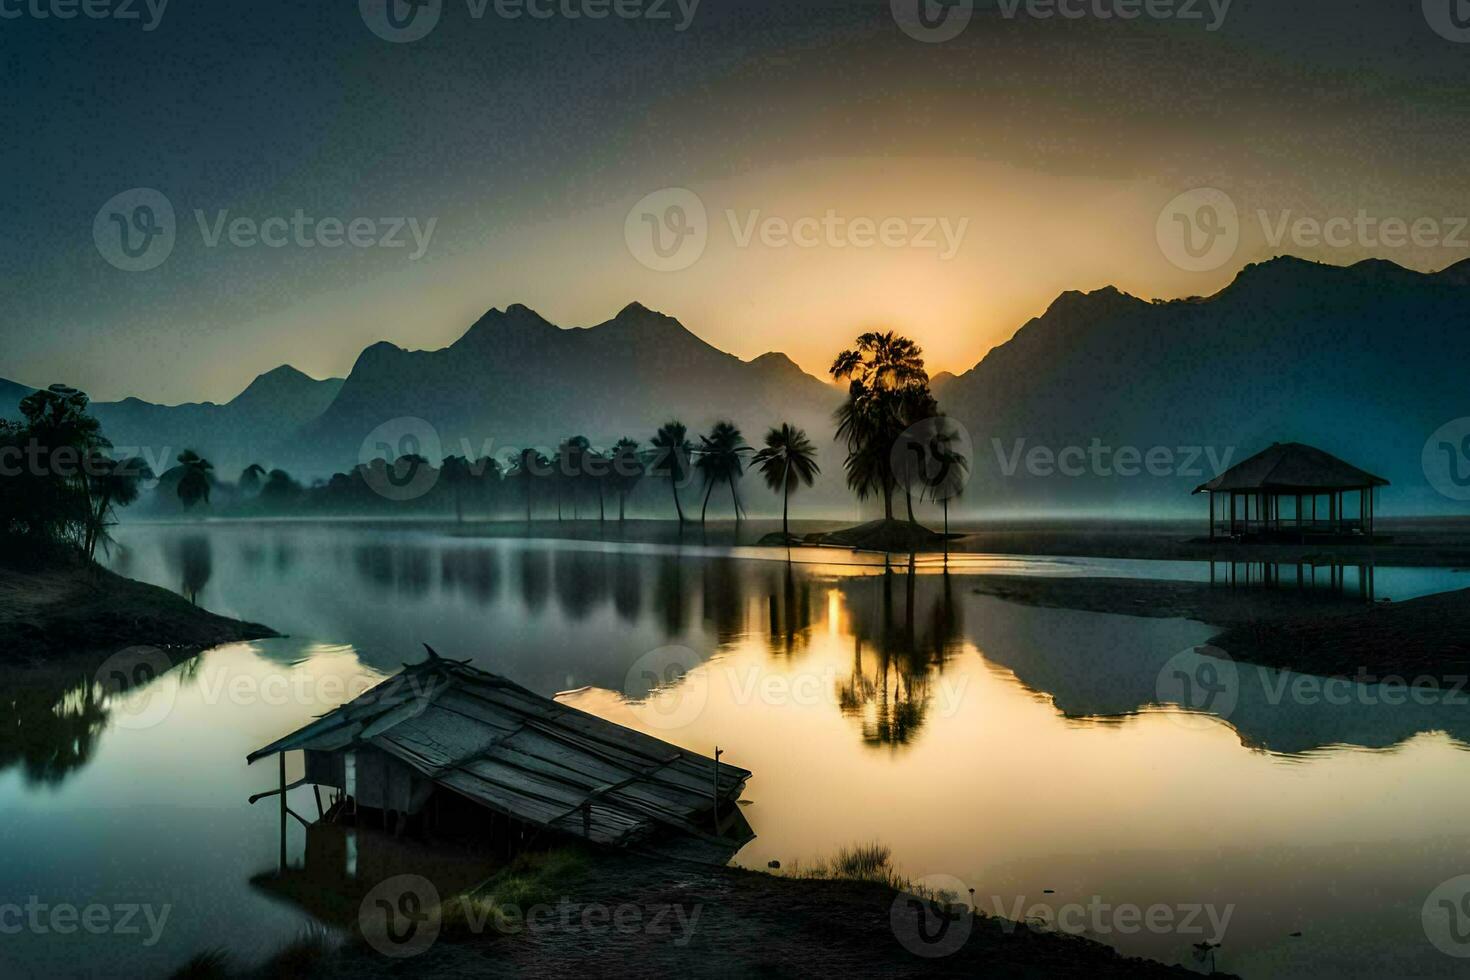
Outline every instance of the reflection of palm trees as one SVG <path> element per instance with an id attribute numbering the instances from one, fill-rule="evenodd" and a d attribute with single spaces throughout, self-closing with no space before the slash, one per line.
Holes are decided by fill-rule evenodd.
<path id="1" fill-rule="evenodd" d="M 794 568 L 790 562 L 782 564 L 782 577 L 780 598 L 773 592 L 769 597 L 769 623 L 771 648 L 773 652 L 789 655 L 794 653 L 803 646 L 812 621 L 811 588 L 810 580 L 804 576 L 798 590 Z"/>
<path id="2" fill-rule="evenodd" d="M 212 540 L 206 535 L 189 535 L 174 540 L 171 547 L 165 551 L 166 559 L 180 582 L 180 591 L 192 604 L 198 605 L 198 595 L 208 584 L 212 576 Z"/>
<path id="3" fill-rule="evenodd" d="M 853 601 L 849 607 L 853 618 L 854 659 L 851 677 L 837 687 L 839 705 L 844 714 L 860 719 L 863 740 L 874 745 L 904 745 L 916 737 L 923 726 L 931 698 L 930 669 L 941 668 L 960 633 L 961 624 L 948 576 L 943 576 L 939 592 L 927 616 L 916 616 L 918 580 L 912 558 L 905 579 L 905 600 L 901 619 L 895 614 L 894 573 L 884 572 L 879 583 L 876 624 L 861 602 Z M 853 593 L 869 592 L 874 580 L 870 579 L 854 582 Z M 876 656 L 865 655 L 865 643 Z"/>
<path id="4" fill-rule="evenodd" d="M 6 735 L 0 742 L 0 773 L 18 764 L 28 784 L 57 785 L 89 762 L 98 739 L 107 726 L 108 713 L 105 702 L 90 679 L 69 689 L 60 690 L 49 685 L 23 686 L 10 690 L 0 689 L 0 701 L 8 706 Z"/>

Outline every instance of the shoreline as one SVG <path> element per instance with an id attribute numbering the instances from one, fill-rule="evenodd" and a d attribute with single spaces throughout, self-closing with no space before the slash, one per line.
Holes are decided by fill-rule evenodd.
<path id="1" fill-rule="evenodd" d="M 202 955 L 173 974 L 173 978 L 273 978 L 288 961 L 298 974 L 356 980 L 411 976 L 470 976 L 490 972 L 517 977 L 642 977 L 660 975 L 705 977 L 794 976 L 836 971 L 845 975 L 910 977 L 995 975 L 1017 977 L 1185 978 L 1203 975 L 1186 967 L 1127 955 L 1091 938 L 1039 929 L 977 911 L 961 928 L 968 928 L 963 944 L 947 955 L 935 956 L 908 926 L 910 895 L 890 881 L 853 878 L 804 877 L 670 860 L 655 861 L 630 852 L 600 851 L 587 855 L 581 869 L 541 888 L 534 865 L 516 873 L 523 901 L 552 908 L 618 910 L 643 922 L 667 922 L 662 928 L 590 928 L 574 911 L 569 925 L 520 928 L 504 936 L 488 925 L 471 930 L 453 911 L 459 896 L 447 893 L 437 937 L 409 959 L 391 959 L 374 950 L 360 933 L 360 897 L 355 894 L 333 896 L 350 938 L 336 948 L 288 946 L 262 964 L 236 972 Z"/>
<path id="2" fill-rule="evenodd" d="M 1199 523 L 1185 520 L 1147 521 L 1109 521 L 1074 519 L 952 522 L 948 551 L 952 555 L 987 555 L 1187 561 L 1305 563 L 1470 569 L 1470 518 L 1380 518 L 1378 528 L 1387 539 L 1372 543 L 1211 542 L 1199 537 Z M 560 540 L 650 544 L 767 547 L 776 552 L 783 550 L 780 544 L 762 544 L 761 538 L 780 534 L 780 519 L 766 518 L 700 523 L 659 519 L 534 521 L 470 519 L 458 523 L 452 516 L 415 516 L 404 518 L 347 514 L 244 517 L 224 516 L 199 520 L 139 520 L 126 524 L 180 527 L 261 526 L 355 526 L 367 529 L 430 531 L 471 538 Z M 878 523 L 847 520 L 792 519 L 792 537 L 801 540 L 800 547 L 880 554 L 854 533 Z M 916 554 L 937 557 L 946 551 L 942 534 L 921 522 L 921 532 L 912 536 Z M 888 554 L 909 554 L 901 549 Z"/>
<path id="3" fill-rule="evenodd" d="M 203 610 L 173 592 L 121 576 L 102 567 L 69 557 L 28 565 L 0 564 L 0 662 L 17 666 L 44 666 L 105 656 L 127 647 L 154 647 L 181 659 L 224 643 L 280 637 L 279 633 L 264 625 L 238 621 Z"/>

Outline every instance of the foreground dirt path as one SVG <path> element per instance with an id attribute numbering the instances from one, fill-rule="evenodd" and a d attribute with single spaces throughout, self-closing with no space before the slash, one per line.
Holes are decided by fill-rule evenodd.
<path id="1" fill-rule="evenodd" d="M 988 916 L 975 916 L 965 945 L 949 955 L 927 958 L 912 952 L 899 938 L 890 917 L 898 893 L 879 883 L 790 879 L 738 869 L 651 862 L 623 854 L 600 858 L 573 891 L 572 906 L 638 907 L 645 928 L 549 928 L 512 936 L 439 941 L 414 958 L 394 961 L 356 944 L 327 959 L 312 975 L 332 977 L 448 977 L 497 976 L 539 978 L 634 977 L 1103 977 L 1132 978 L 1199 977 L 1199 972 L 1120 955 L 1112 948 L 1084 938 L 1041 932 Z"/>

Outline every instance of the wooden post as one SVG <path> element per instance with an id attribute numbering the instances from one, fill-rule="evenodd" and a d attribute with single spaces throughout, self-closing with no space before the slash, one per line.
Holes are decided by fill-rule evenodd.
<path id="1" fill-rule="evenodd" d="M 719 806 L 719 760 L 724 751 L 716 745 L 714 753 L 714 772 L 712 801 L 713 805 L 712 809 L 714 826 L 714 831 L 717 836 L 720 832 L 720 826 L 718 804 Z"/>
<path id="2" fill-rule="evenodd" d="M 280 870 L 283 875 L 287 869 L 287 833 L 286 829 L 287 807 L 285 754 L 284 750 L 278 753 L 279 771 L 279 778 L 280 836 L 279 859 Z"/>

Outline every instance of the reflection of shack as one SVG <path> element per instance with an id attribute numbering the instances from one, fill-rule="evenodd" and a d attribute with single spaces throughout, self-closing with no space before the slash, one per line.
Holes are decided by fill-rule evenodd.
<path id="1" fill-rule="evenodd" d="M 284 867 L 284 822 L 287 814 L 309 823 L 286 806 L 285 791 L 306 783 L 335 790 L 330 807 L 317 806 L 323 819 L 450 836 L 465 834 L 510 845 L 547 837 L 565 836 L 613 846 L 678 847 L 683 853 L 716 855 L 750 839 L 736 803 L 750 772 L 675 746 L 538 695 L 503 678 L 431 654 L 430 660 L 406 670 L 351 702 L 247 757 L 250 763 L 272 754 L 280 755 L 281 789 L 257 796 L 280 796 L 283 826 L 282 863 Z M 303 750 L 306 776 L 290 786 L 285 785 L 284 752 Z"/>

